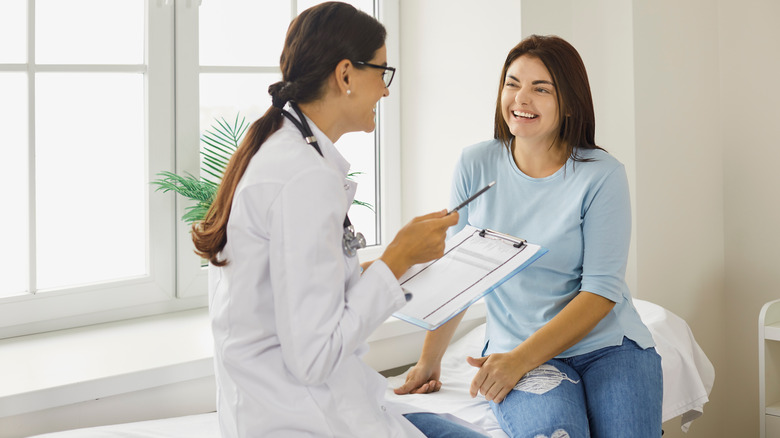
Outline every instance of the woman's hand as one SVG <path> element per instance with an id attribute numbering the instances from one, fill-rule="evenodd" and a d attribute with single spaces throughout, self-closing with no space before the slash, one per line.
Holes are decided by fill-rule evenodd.
<path id="1" fill-rule="evenodd" d="M 418 394 L 429 393 L 439 391 L 442 384 L 439 380 L 440 376 L 441 368 L 440 364 L 436 366 L 428 366 L 419 363 L 411 368 L 407 374 L 405 383 L 401 386 L 394 389 L 395 394 L 401 395 L 408 394 Z"/>
<path id="2" fill-rule="evenodd" d="M 448 215 L 446 209 L 438 212 L 415 218 L 401 229 L 386 249 L 380 259 L 384 261 L 396 277 L 400 278 L 412 265 L 426 262 L 442 257 L 444 252 L 446 233 L 447 229 L 457 223 L 459 218 L 457 212 Z"/>
<path id="3" fill-rule="evenodd" d="M 603 297 L 582 290 L 564 309 L 522 343 L 507 353 L 495 353 L 483 358 L 467 358 L 470 365 L 480 368 L 471 383 L 470 393 L 473 398 L 480 392 L 488 399 L 497 403 L 501 402 L 525 374 L 571 347 L 585 337 L 613 308 L 615 303 Z"/>
<path id="4" fill-rule="evenodd" d="M 477 358 L 467 357 L 467 362 L 472 366 L 480 368 L 471 383 L 469 391 L 471 396 L 475 398 L 478 393 L 482 393 L 488 401 L 499 403 L 505 398 L 527 371 L 521 366 L 517 362 L 511 353 L 496 353 L 483 357 Z"/>

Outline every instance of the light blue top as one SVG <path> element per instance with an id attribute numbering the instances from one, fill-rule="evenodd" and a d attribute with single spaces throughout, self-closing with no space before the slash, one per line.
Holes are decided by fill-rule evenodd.
<path id="1" fill-rule="evenodd" d="M 620 345 L 624 336 L 634 341 L 642 348 L 654 346 L 653 340 L 634 307 L 624 278 L 630 241 L 631 218 L 629 192 L 624 166 L 612 156 L 601 150 L 581 149 L 578 156 L 593 160 L 588 162 L 568 160 L 565 166 L 546 178 L 531 178 L 518 169 L 510 153 L 496 139 L 464 148 L 454 173 L 450 207 L 454 207 L 484 186 L 495 180 L 495 186 L 459 211 L 460 219 L 458 225 L 450 229 L 451 236 L 468 224 L 513 235 L 548 248 L 549 252 L 523 271 L 507 281 L 485 298 L 488 311 L 486 339 L 489 343 L 486 354 L 510 351 L 559 313 L 581 291 L 587 291 L 604 297 L 616 303 L 612 311 L 583 339 L 557 357 L 571 357 L 609 346 Z"/>

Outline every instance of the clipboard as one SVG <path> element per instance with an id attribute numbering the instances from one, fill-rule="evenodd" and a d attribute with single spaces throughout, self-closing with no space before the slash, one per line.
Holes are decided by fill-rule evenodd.
<path id="1" fill-rule="evenodd" d="M 547 252 L 545 248 L 522 239 L 488 229 L 479 229 L 469 225 L 446 241 L 444 255 L 440 258 L 430 262 L 413 266 L 398 280 L 408 300 L 406 305 L 392 315 L 395 317 L 428 330 L 434 330 L 515 275 L 519 273 Z"/>

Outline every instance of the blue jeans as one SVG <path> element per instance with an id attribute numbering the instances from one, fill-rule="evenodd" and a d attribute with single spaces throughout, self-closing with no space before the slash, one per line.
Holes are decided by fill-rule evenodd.
<path id="1" fill-rule="evenodd" d="M 526 375 L 501 403 L 490 402 L 491 407 L 504 431 L 512 438 L 535 438 L 539 437 L 570 438 L 592 437 L 597 438 L 659 438 L 662 434 L 662 405 L 663 381 L 661 359 L 654 348 L 642 349 L 628 338 L 624 338 L 622 345 L 600 349 L 590 353 L 562 359 L 552 359 Z"/>
<path id="2" fill-rule="evenodd" d="M 452 422 L 438 415 L 431 413 L 413 413 L 403 415 L 408 420 L 427 437 L 434 438 L 486 438 L 486 436 L 460 425 Z"/>

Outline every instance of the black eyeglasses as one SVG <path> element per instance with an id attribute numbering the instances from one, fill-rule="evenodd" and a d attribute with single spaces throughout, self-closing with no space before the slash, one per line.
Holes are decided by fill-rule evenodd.
<path id="1" fill-rule="evenodd" d="M 397 68 L 393 67 L 372 64 L 360 61 L 354 61 L 355 64 L 373 68 L 380 69 L 384 70 L 382 78 L 385 83 L 386 87 L 389 87 L 394 77 Z"/>

